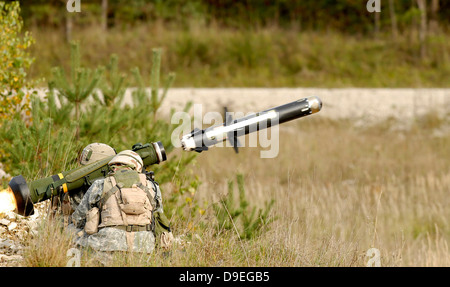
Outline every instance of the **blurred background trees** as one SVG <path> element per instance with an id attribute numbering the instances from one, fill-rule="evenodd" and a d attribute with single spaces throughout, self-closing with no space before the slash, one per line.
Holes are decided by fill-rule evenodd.
<path id="1" fill-rule="evenodd" d="M 109 61 L 109 55 L 116 54 L 122 58 L 119 69 L 129 70 L 136 66 L 144 70 L 150 71 L 151 48 L 160 47 L 164 53 L 162 68 L 164 72 L 177 72 L 176 86 L 203 87 L 296 87 L 300 86 L 347 87 L 448 87 L 450 68 L 449 14 L 450 2 L 439 0 L 381 0 L 381 13 L 371 13 L 366 10 L 367 0 L 280 0 L 276 1 L 258 0 L 235 1 L 231 0 L 80 0 L 82 13 L 68 13 L 66 9 L 67 0 L 30 0 L 21 2 L 24 25 L 35 37 L 37 44 L 31 48 L 32 55 L 36 57 L 36 64 L 30 69 L 29 78 L 51 77 L 51 66 L 61 66 L 69 71 L 69 44 L 71 40 L 80 41 L 86 54 L 85 59 L 90 69 Z"/>
<path id="2" fill-rule="evenodd" d="M 193 19 L 203 21 L 209 24 L 215 23 L 221 26 L 239 28 L 260 27 L 276 25 L 286 28 L 294 26 L 299 27 L 304 30 L 325 30 L 330 29 L 348 33 L 365 33 L 372 32 L 375 28 L 375 14 L 367 13 L 366 8 L 367 0 L 343 0 L 339 1 L 323 0 L 280 0 L 276 1 L 258 0 L 247 0 L 243 1 L 225 0 L 137 0 L 130 1 L 119 0 L 81 0 L 82 12 L 76 19 L 77 25 L 89 25 L 96 23 L 104 28 L 122 25 L 132 25 L 140 22 L 159 21 L 184 25 Z M 440 0 L 389 0 L 380 2 L 382 11 L 379 15 L 379 24 L 381 29 L 390 29 L 392 24 L 393 29 L 407 30 L 420 23 L 411 20 L 424 8 L 429 16 L 430 26 L 434 31 L 441 25 L 445 26 L 449 24 L 450 14 L 450 2 Z M 23 15 L 26 25 L 33 26 L 64 26 L 64 19 L 69 16 L 64 11 L 67 0 L 28 0 L 22 1 Z"/>

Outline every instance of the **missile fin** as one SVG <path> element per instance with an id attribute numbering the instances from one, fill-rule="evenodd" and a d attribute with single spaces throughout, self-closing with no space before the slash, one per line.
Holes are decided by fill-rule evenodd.
<path id="1" fill-rule="evenodd" d="M 234 131 L 230 131 L 227 135 L 227 137 L 232 146 L 233 146 L 235 153 L 238 153 L 238 147 L 240 147 L 242 146 L 239 141 L 237 136 L 236 136 Z M 229 126 L 227 125 L 233 124 L 233 119 L 231 115 L 231 114 L 228 113 L 228 111 L 227 107 L 224 107 L 224 109 L 225 121 L 224 126 Z"/>
<path id="2" fill-rule="evenodd" d="M 224 113 L 225 121 L 224 126 L 226 126 L 232 124 L 233 120 L 232 116 L 230 116 L 232 115 L 228 113 L 228 111 L 227 107 L 224 107 Z"/>
<path id="3" fill-rule="evenodd" d="M 227 133 L 227 137 L 229 141 L 233 147 L 236 153 L 238 153 L 238 147 L 242 147 L 241 143 L 239 141 L 235 131 L 231 131 Z"/>
<path id="4" fill-rule="evenodd" d="M 197 147 L 193 150 L 199 153 L 202 153 L 200 152 L 204 151 L 208 150 L 208 147 L 204 146 L 200 147 Z"/>

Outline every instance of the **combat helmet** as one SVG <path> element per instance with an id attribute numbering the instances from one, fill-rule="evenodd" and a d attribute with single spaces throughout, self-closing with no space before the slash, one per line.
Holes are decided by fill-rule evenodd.
<path id="1" fill-rule="evenodd" d="M 116 155 L 116 153 L 115 149 L 114 149 L 108 145 L 101 143 L 92 143 L 88 145 L 83 149 L 83 150 L 80 157 L 80 164 L 82 165 L 86 165 L 110 156 Z"/>
<path id="2" fill-rule="evenodd" d="M 140 156 L 136 152 L 129 150 L 125 150 L 120 152 L 107 164 L 110 166 L 117 164 L 125 165 L 131 167 L 136 170 L 136 171 L 141 172 L 143 167 L 143 162 Z"/>

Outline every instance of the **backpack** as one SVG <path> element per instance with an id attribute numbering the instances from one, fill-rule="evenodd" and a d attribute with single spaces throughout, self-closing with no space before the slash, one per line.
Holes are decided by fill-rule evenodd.
<path id="1" fill-rule="evenodd" d="M 145 175 L 141 174 L 134 170 L 124 169 L 119 169 L 112 175 L 105 179 L 103 191 L 100 202 L 99 212 L 100 216 L 100 223 L 98 227 L 115 226 L 136 226 L 135 228 L 131 227 L 129 231 L 140 231 L 145 230 L 149 231 L 153 230 L 153 211 L 156 205 L 155 198 L 155 191 L 147 186 L 147 179 Z"/>

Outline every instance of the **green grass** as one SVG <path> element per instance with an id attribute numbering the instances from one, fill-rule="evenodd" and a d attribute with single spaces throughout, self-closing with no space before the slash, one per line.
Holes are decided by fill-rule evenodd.
<path id="1" fill-rule="evenodd" d="M 449 87 L 448 75 L 450 71 L 450 44 L 448 32 L 430 35 L 427 41 L 428 55 L 426 59 L 420 59 L 418 36 L 414 31 L 408 31 L 394 40 L 388 34 L 374 38 L 369 35 L 350 35 L 337 32 L 311 32 L 273 27 L 248 30 L 228 29 L 194 23 L 185 28 L 167 26 L 157 21 L 152 24 L 142 24 L 125 28 L 115 27 L 104 33 L 96 26 L 73 29 L 73 39 L 80 41 L 83 48 L 82 60 L 92 68 L 107 64 L 112 53 L 119 54 L 119 70 L 128 71 L 137 65 L 143 71 L 150 71 L 151 55 L 151 48 L 161 47 L 163 51 L 163 72 L 175 71 L 177 75 L 176 87 L 334 87 Z M 30 78 L 49 78 L 51 67 L 60 65 L 68 69 L 70 60 L 68 47 L 61 30 L 31 30 L 37 43 L 33 46 L 32 55 L 37 59 L 30 72 Z"/>

